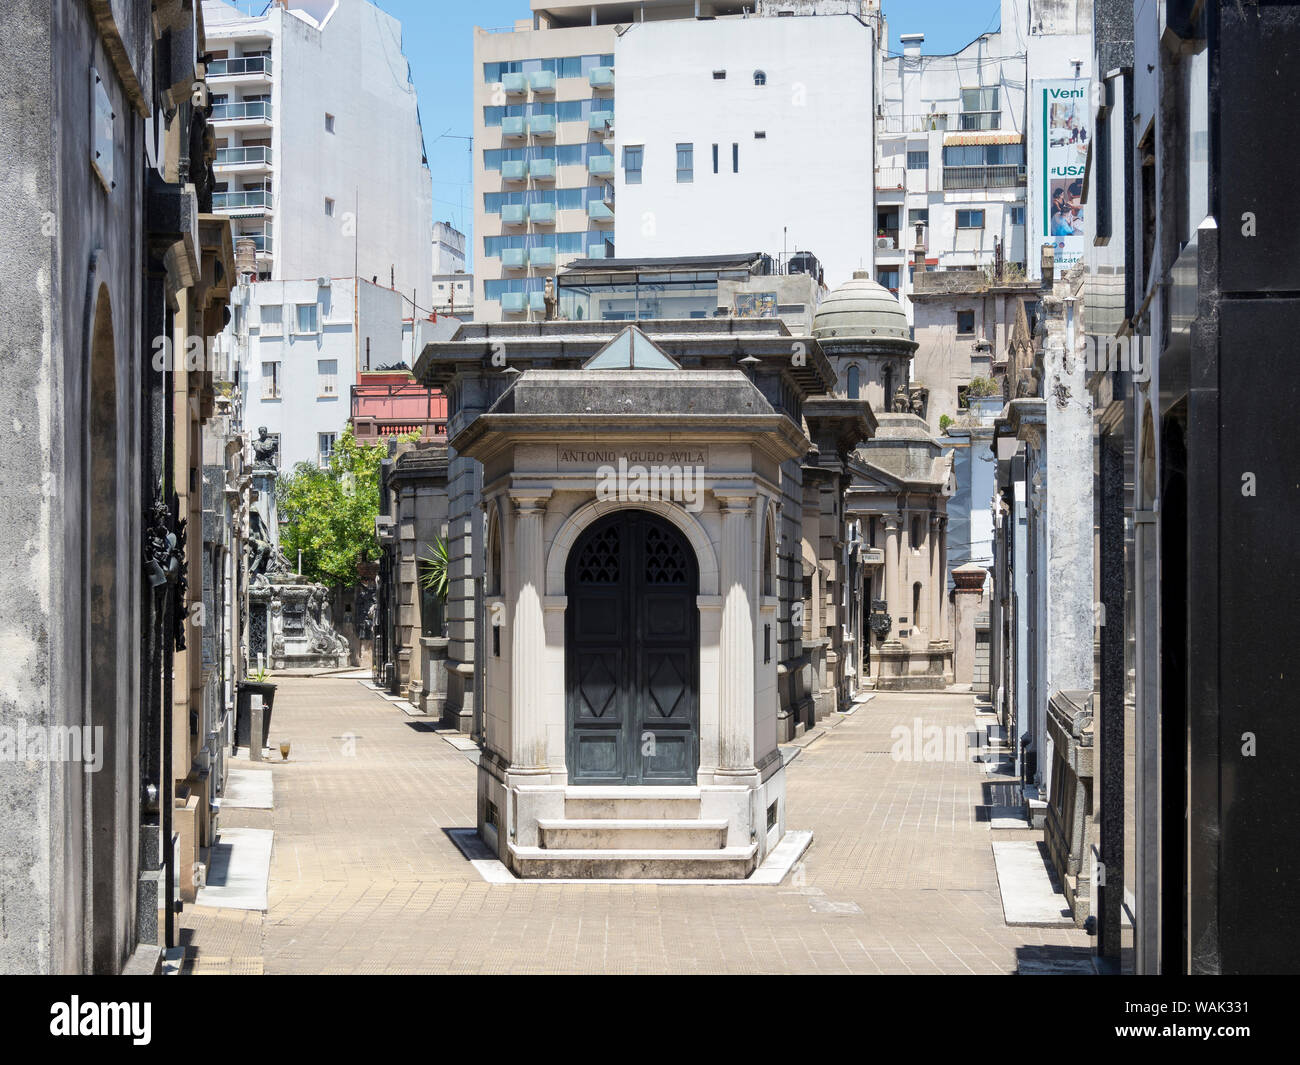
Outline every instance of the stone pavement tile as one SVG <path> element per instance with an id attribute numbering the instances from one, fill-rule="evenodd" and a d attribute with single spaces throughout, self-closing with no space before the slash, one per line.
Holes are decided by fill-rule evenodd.
<path id="1" fill-rule="evenodd" d="M 277 696 L 276 732 L 294 743 L 290 763 L 272 762 L 277 807 L 267 819 L 276 834 L 263 942 L 266 972 L 721 972 L 1014 973 L 1020 956 L 1037 948 L 1086 948 L 1090 940 L 1076 929 L 1007 928 L 1003 920 L 988 826 L 976 813 L 997 793 L 963 742 L 974 729 L 970 695 L 880 695 L 802 751 L 788 769 L 788 824 L 815 830 L 813 846 L 780 887 L 663 885 L 488 885 L 461 856 L 445 830 L 474 826 L 475 768 L 468 757 L 353 680 L 285 679 Z M 917 724 L 942 730 L 950 757 L 915 759 Z M 213 950 L 211 957 L 237 957 L 239 952 Z M 201 951 L 208 930 L 194 929 Z"/>

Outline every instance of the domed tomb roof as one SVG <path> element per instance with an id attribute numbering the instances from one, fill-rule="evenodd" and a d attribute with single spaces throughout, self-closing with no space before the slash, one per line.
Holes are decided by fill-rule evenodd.
<path id="1" fill-rule="evenodd" d="M 818 307 L 813 320 L 813 336 L 821 340 L 902 341 L 913 347 L 906 315 L 898 299 L 886 288 L 871 278 L 866 271 L 857 271 L 852 279 L 833 290 Z"/>

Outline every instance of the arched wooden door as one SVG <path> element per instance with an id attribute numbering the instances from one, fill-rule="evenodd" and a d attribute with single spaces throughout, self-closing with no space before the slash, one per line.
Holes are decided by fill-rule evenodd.
<path id="1" fill-rule="evenodd" d="M 699 683 L 698 566 L 690 543 L 676 527 L 647 511 L 627 509 L 598 520 L 583 533 L 570 552 L 566 574 L 566 655 L 567 761 L 571 784 L 695 785 L 699 747 Z"/>

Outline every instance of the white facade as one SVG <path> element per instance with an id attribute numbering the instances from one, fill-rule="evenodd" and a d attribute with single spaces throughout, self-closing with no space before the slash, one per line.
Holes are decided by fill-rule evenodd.
<path id="1" fill-rule="evenodd" d="M 244 422 L 251 440 L 262 425 L 280 441 L 278 468 L 287 473 L 299 462 L 325 463 L 334 440 L 344 431 L 350 418 L 351 388 L 366 372 L 411 365 L 435 330 L 433 323 L 409 318 L 409 303 L 395 290 L 350 277 L 291 281 L 272 281 L 239 286 L 235 298 L 237 307 L 232 320 L 236 350 L 245 369 L 242 375 Z"/>
<path id="2" fill-rule="evenodd" d="M 464 272 L 466 268 L 466 236 L 447 222 L 435 222 L 432 229 L 433 251 L 433 272 L 435 276 Z"/>
<path id="3" fill-rule="evenodd" d="M 271 5 L 262 17 L 249 18 L 222 0 L 205 0 L 203 7 L 208 46 L 215 59 L 207 71 L 217 145 L 215 209 L 234 218 L 235 239 L 248 235 L 258 240 L 257 274 L 266 281 L 360 274 L 396 288 L 427 308 L 432 274 L 432 195 L 413 83 L 401 47 L 401 24 L 367 0 L 290 0 L 285 6 Z"/>
<path id="4" fill-rule="evenodd" d="M 618 39 L 615 52 L 619 100 L 616 130 L 616 247 L 619 258 L 704 255 L 756 251 L 779 255 L 807 249 L 820 259 L 828 287 L 849 280 L 856 269 L 872 269 L 874 215 L 868 181 L 873 167 L 875 21 L 841 13 L 787 18 L 730 18 L 634 23 Z M 639 182 L 633 165 L 641 148 Z M 690 147 L 689 173 L 684 145 Z"/>

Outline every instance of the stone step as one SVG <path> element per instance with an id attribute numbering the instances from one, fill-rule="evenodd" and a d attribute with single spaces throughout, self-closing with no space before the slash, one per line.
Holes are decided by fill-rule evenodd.
<path id="1" fill-rule="evenodd" d="M 725 845 L 728 824 L 726 820 L 674 819 L 655 818 L 645 819 L 602 818 L 542 819 L 538 821 L 543 849 L 552 850 L 588 849 L 593 850 L 721 850 Z"/>
<path id="2" fill-rule="evenodd" d="M 565 819 L 583 820 L 598 819 L 641 820 L 695 820 L 700 816 L 701 793 L 697 787 L 618 787 L 573 786 L 565 789 Z"/>
<path id="3" fill-rule="evenodd" d="M 510 844 L 512 863 L 519 876 L 542 879 L 746 879 L 756 866 L 757 845 L 703 850 L 650 850 L 555 849 L 536 847 L 522 847 Z"/>

